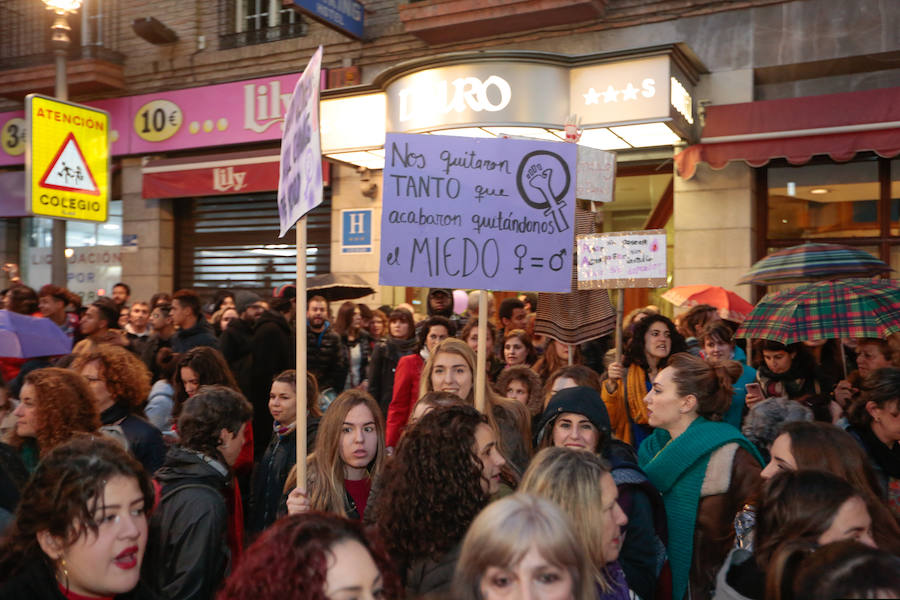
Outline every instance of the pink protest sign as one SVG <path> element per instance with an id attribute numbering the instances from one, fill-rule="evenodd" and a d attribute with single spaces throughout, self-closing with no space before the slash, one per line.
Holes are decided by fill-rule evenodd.
<path id="1" fill-rule="evenodd" d="M 200 87 L 96 101 L 84 104 L 110 112 L 111 155 L 143 154 L 205 147 L 216 147 L 281 139 L 286 108 L 300 73 Z M 0 112 L 0 166 L 19 165 L 24 162 L 25 124 L 23 111 Z"/>

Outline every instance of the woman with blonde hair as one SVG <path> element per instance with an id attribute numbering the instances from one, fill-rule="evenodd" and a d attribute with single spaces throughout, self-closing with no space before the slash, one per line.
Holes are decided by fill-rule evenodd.
<path id="1" fill-rule="evenodd" d="M 304 487 L 295 487 L 286 500 L 289 514 L 295 514 L 311 510 L 333 513 L 352 519 L 363 520 L 373 482 L 381 475 L 385 455 L 383 418 L 376 402 L 368 393 L 353 389 L 341 393 L 329 407 L 319 424 L 314 451 L 307 459 L 307 480 Z M 296 486 L 296 467 L 287 478 L 286 489 Z"/>
<path id="2" fill-rule="evenodd" d="M 604 599 L 627 598 L 629 592 L 624 573 L 617 561 L 623 540 L 623 533 L 627 518 L 617 502 L 618 492 L 607 463 L 595 453 L 554 446 L 543 450 L 536 455 L 525 474 L 519 488 L 519 492 L 531 494 L 548 499 L 560 506 L 572 522 L 577 524 L 576 535 L 586 551 L 590 566 L 590 578 L 599 591 L 598 597 Z"/>
<path id="3" fill-rule="evenodd" d="M 437 345 L 423 368 L 419 392 L 420 397 L 431 391 L 442 391 L 457 394 L 467 405 L 475 406 L 475 381 L 476 355 L 465 342 L 456 338 L 447 338 Z M 531 453 L 530 415 L 525 407 L 520 402 L 503 397 L 494 392 L 485 377 L 485 393 L 486 415 L 491 425 L 499 435 L 501 452 L 520 473 L 526 466 Z"/>
<path id="4" fill-rule="evenodd" d="M 533 495 L 515 494 L 493 503 L 483 510 L 473 522 L 464 539 L 453 582 L 453 597 L 459 600 L 490 600 L 507 597 L 512 591 L 518 598 L 526 597 L 524 590 L 529 588 L 531 598 L 566 598 L 574 600 L 593 600 L 596 596 L 590 576 L 590 564 L 567 516 L 556 504 Z"/>

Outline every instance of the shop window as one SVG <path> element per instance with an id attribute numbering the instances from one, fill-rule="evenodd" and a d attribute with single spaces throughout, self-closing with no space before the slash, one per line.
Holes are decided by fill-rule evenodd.
<path id="1" fill-rule="evenodd" d="M 879 234 L 878 212 L 879 188 L 878 164 L 876 160 L 841 164 L 822 164 L 797 167 L 790 166 L 770 168 L 768 172 L 768 232 L 770 238 L 802 238 L 806 239 L 844 237 L 874 236 Z"/>
<path id="2" fill-rule="evenodd" d="M 760 204 L 759 258 L 770 252 L 789 246 L 818 241 L 855 246 L 890 264 L 897 273 L 900 266 L 900 159 L 888 160 L 872 154 L 862 154 L 857 160 L 846 163 L 835 163 L 823 158 L 801 166 L 792 166 L 783 161 L 773 162 L 768 168 L 759 170 L 758 200 Z"/>
<path id="3" fill-rule="evenodd" d="M 220 49 L 226 49 L 302 36 L 306 34 L 308 26 L 299 13 L 288 6 L 283 8 L 281 0 L 219 0 L 220 30 Z"/>
<path id="4" fill-rule="evenodd" d="M 108 220 L 104 223 L 69 220 L 66 226 L 67 288 L 80 295 L 85 303 L 94 301 L 99 294 L 108 294 L 114 284 L 122 279 L 121 257 L 122 245 L 122 200 L 112 200 L 108 206 Z M 53 220 L 48 218 L 28 217 L 22 219 L 22 229 L 20 255 L 20 266 L 22 279 L 28 285 L 36 289 L 51 281 L 52 233 Z"/>
<path id="5" fill-rule="evenodd" d="M 283 238 L 278 238 L 279 220 L 275 193 L 194 198 L 175 201 L 176 217 L 176 288 L 192 288 L 200 291 L 218 288 L 267 290 L 296 281 L 296 261 L 295 238 L 293 229 Z M 331 207 L 330 194 L 326 188 L 325 202 L 307 215 L 307 276 L 329 273 L 331 265 Z"/>

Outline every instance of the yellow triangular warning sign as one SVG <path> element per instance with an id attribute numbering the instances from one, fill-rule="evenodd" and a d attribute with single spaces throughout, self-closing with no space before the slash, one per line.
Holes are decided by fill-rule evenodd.
<path id="1" fill-rule="evenodd" d="M 40 185 L 48 188 L 94 195 L 101 194 L 75 137 L 71 131 L 63 142 L 58 152 L 40 181 Z"/>

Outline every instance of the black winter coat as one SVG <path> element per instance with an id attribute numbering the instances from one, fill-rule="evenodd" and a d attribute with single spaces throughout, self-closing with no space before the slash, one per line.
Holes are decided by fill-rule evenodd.
<path id="1" fill-rule="evenodd" d="M 292 430 L 284 436 L 274 434 L 254 474 L 252 501 L 250 506 L 247 530 L 252 535 L 258 534 L 275 521 L 283 512 L 284 487 L 288 474 L 296 463 L 296 431 Z"/>
<path id="2" fill-rule="evenodd" d="M 385 417 L 392 397 L 394 380 L 397 365 L 401 357 L 415 353 L 417 348 L 417 342 L 415 338 L 405 339 L 389 338 L 376 344 L 369 363 L 369 386 L 368 390 L 381 408 Z"/>
<path id="3" fill-rule="evenodd" d="M 36 561 L 27 568 L 0 586 L 0 597 L 4 600 L 65 600 L 65 596 L 59 591 L 59 585 L 54 575 L 44 561 Z M 139 582 L 135 589 L 130 592 L 115 596 L 115 600 L 160 600 L 159 596 L 150 591 L 143 582 Z"/>
<path id="4" fill-rule="evenodd" d="M 100 416 L 103 425 L 118 425 L 122 430 L 128 442 L 131 453 L 144 467 L 147 472 L 151 474 L 162 466 L 166 452 L 166 447 L 160 430 L 142 418 L 133 414 L 125 407 L 117 403 L 102 412 Z"/>
<path id="5" fill-rule="evenodd" d="M 223 464 L 181 447 L 174 447 L 169 450 L 164 465 L 154 476 L 161 486 L 159 502 L 150 519 L 147 549 L 142 568 L 142 578 L 161 597 L 181 600 L 211 600 L 226 576 L 230 561 L 230 551 L 227 543 L 228 511 L 226 502 L 231 476 Z"/>
<path id="6" fill-rule="evenodd" d="M 331 327 L 327 320 L 322 332 L 315 332 L 307 326 L 307 369 L 316 376 L 320 392 L 330 387 L 337 393 L 342 392 L 347 372 L 347 364 L 343 355 L 340 337 Z"/>
<path id="7" fill-rule="evenodd" d="M 253 326 L 242 319 L 236 319 L 223 331 L 219 339 L 222 353 L 243 393 L 248 396 L 253 367 L 251 342 L 253 335 Z"/>
<path id="8" fill-rule="evenodd" d="M 252 372 L 249 381 L 249 388 L 245 390 L 245 395 L 254 407 L 253 429 L 254 437 L 254 456 L 261 456 L 265 451 L 267 441 L 271 438 L 273 421 L 268 409 L 269 394 L 273 379 L 284 370 L 295 369 L 296 365 L 294 338 L 290 326 L 283 315 L 275 311 L 264 311 L 255 323 L 251 343 L 251 358 Z"/>
<path id="9" fill-rule="evenodd" d="M 201 316 L 194 326 L 188 329 L 179 330 L 171 339 L 171 344 L 173 351 L 180 354 L 199 346 L 208 346 L 218 350 L 220 347 L 219 342 L 214 333 L 211 325 Z"/>

